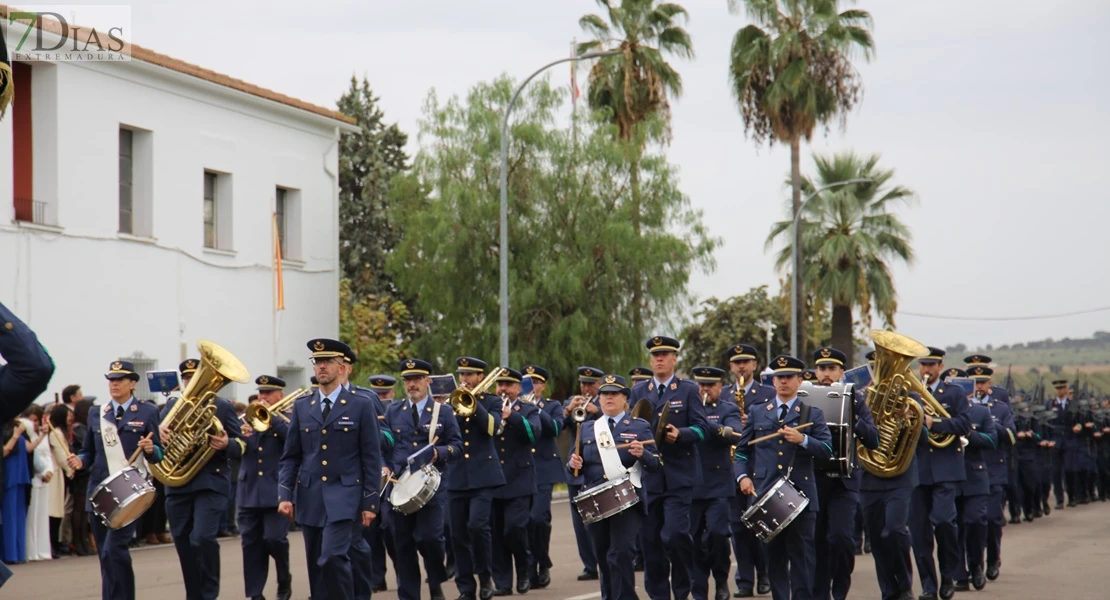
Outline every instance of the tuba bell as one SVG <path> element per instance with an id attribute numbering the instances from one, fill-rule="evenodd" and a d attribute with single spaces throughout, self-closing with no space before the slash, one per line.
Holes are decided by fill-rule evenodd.
<path id="1" fill-rule="evenodd" d="M 259 433 L 267 431 L 270 427 L 274 414 L 289 423 L 289 418 L 282 414 L 289 410 L 296 399 L 307 393 L 306 388 L 300 388 L 272 405 L 268 405 L 261 401 L 250 403 L 241 419 Z"/>
<path id="2" fill-rule="evenodd" d="M 200 366 L 162 423 L 174 432 L 169 440 L 162 440 L 165 448 L 163 460 L 150 466 L 151 474 L 165 485 L 172 487 L 181 487 L 193 479 L 216 452 L 209 446 L 209 435 L 220 436 L 225 431 L 216 413 L 215 397 L 218 391 L 232 381 L 243 383 L 249 382 L 249 373 L 245 366 L 231 353 L 217 344 L 203 340 L 196 343 L 201 357 Z"/>
<path id="3" fill-rule="evenodd" d="M 948 417 L 948 413 L 909 368 L 914 359 L 928 357 L 928 349 L 917 341 L 905 336 L 889 331 L 872 330 L 871 335 L 876 348 L 873 379 L 867 390 L 866 401 L 879 431 L 879 447 L 872 451 L 857 441 L 857 456 L 861 466 L 875 477 L 891 478 L 903 474 L 913 462 L 925 415 Z M 955 440 L 955 435 L 930 433 L 929 441 L 934 447 L 945 448 Z M 920 405 L 909 396 L 912 391 L 922 397 Z"/>
<path id="4" fill-rule="evenodd" d="M 501 375 L 504 369 L 499 367 L 493 369 L 487 377 L 480 382 L 472 391 L 461 386 L 451 392 L 448 401 L 454 411 L 456 416 L 465 418 L 471 416 L 475 413 L 478 401 L 478 397 L 486 392 L 488 388 L 492 386 L 494 381 Z"/>

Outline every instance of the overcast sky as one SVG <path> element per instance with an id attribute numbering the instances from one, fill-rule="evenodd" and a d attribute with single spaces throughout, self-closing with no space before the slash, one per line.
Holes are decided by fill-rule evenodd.
<path id="1" fill-rule="evenodd" d="M 1110 3 L 1100 0 L 933 0 L 926 2 L 863 0 L 857 5 L 874 15 L 877 55 L 871 64 L 860 64 L 866 95 L 843 132 L 821 133 L 803 151 L 803 168 L 811 171 L 810 153 L 846 150 L 883 154 L 882 165 L 897 169 L 896 181 L 919 193 L 918 206 L 901 211 L 913 230 L 917 264 L 895 270 L 902 311 L 964 317 L 1013 317 L 1063 313 L 1110 305 L 1107 167 L 1110 163 L 1110 35 Z M 587 39 L 576 23 L 581 14 L 598 11 L 593 0 L 439 0 L 259 2 L 132 0 L 132 42 L 330 108 L 355 74 L 367 76 L 389 120 L 398 122 L 415 144 L 416 121 L 430 87 L 443 98 L 504 73 L 520 78 L 551 60 L 568 55 L 571 38 Z M 715 235 L 724 237 L 715 273 L 693 277 L 691 290 L 701 298 L 732 296 L 760 284 L 778 285 L 770 254 L 763 251 L 764 234 L 738 233 L 764 230 L 784 215 L 782 183 L 789 169 L 789 148 L 757 147 L 747 139 L 727 83 L 728 52 L 734 33 L 746 23 L 745 16 L 728 14 L 726 0 L 687 0 L 696 60 L 671 62 L 684 76 L 685 95 L 673 104 L 673 143 L 667 154 L 681 170 L 681 184 Z M 1083 337 L 1098 329 L 1110 330 L 1110 311 L 1065 318 L 1001 322 L 942 320 L 899 314 L 897 329 L 931 345 L 1006 343 L 1046 338 Z M 550 72 L 554 84 L 567 85 L 570 71 L 561 65 Z"/>

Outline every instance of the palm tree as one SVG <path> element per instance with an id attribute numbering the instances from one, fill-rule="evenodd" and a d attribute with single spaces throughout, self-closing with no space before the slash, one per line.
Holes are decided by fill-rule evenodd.
<path id="1" fill-rule="evenodd" d="M 742 4 L 753 22 L 736 32 L 731 48 L 730 79 L 747 134 L 758 144 L 768 141 L 788 144 L 791 149 L 792 208 L 796 214 L 801 205 L 800 146 L 802 138 L 809 141 L 818 123 L 828 125 L 839 115 L 842 127 L 848 113 L 858 102 L 863 87 L 850 59 L 853 54 L 861 53 L 865 60 L 870 60 L 874 45 L 870 30 L 872 23 L 870 13 L 860 10 L 837 11 L 840 0 L 729 0 L 729 9 L 736 13 Z M 797 323 L 804 323 L 803 304 L 798 303 Z"/>
<path id="2" fill-rule="evenodd" d="M 806 204 L 801 223 L 803 267 L 800 271 L 802 289 L 813 291 L 818 301 L 832 303 L 831 344 L 847 353 L 851 362 L 853 354 L 853 311 L 858 308 L 862 319 L 869 325 L 873 309 L 887 326 L 893 327 L 898 298 L 891 277 L 891 264 L 898 260 L 911 265 L 914 260 L 911 229 L 892 211 L 895 204 L 914 202 L 914 191 L 900 185 L 891 185 L 895 170 L 878 168 L 879 154 L 861 158 L 850 151 L 829 157 L 815 154 L 816 180 L 802 177 L 801 189 L 809 195 L 815 190 L 838 182 L 860 178 L 871 179 L 866 183 L 848 184 L 824 191 Z M 778 222 L 773 226 L 766 242 L 768 250 L 776 238 L 784 239 L 784 246 L 776 255 L 776 267 L 786 271 L 792 257 L 792 210 L 786 220 Z"/>
<path id="3" fill-rule="evenodd" d="M 662 116 L 664 125 L 670 124 L 669 97 L 678 98 L 682 93 L 681 75 L 664 59 L 667 54 L 690 60 L 694 55 L 692 42 L 688 32 L 682 26 L 689 16 L 681 5 L 653 0 L 619 0 L 596 0 L 606 15 L 588 14 L 579 19 L 579 25 L 595 39 L 578 45 L 578 53 L 619 49 L 619 54 L 600 58 L 589 72 L 587 100 L 592 110 L 608 109 L 619 138 L 627 143 L 631 204 L 629 211 L 636 236 L 641 234 L 641 208 L 640 161 L 649 132 L 640 126 L 653 117 Z M 645 282 L 636 282 L 632 288 L 633 318 L 637 327 L 642 329 L 644 325 L 643 312 Z"/>

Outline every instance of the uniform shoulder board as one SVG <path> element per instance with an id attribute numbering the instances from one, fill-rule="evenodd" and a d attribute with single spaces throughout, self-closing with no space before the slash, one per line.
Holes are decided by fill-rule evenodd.
<path id="1" fill-rule="evenodd" d="M 628 419 L 626 419 L 621 422 L 626 425 L 630 424 L 630 420 Z"/>
<path id="2" fill-rule="evenodd" d="M 635 422 L 642 423 L 650 428 L 651 424 L 646 420 L 641 418 L 635 417 L 629 417 L 631 418 L 627 420 L 624 422 L 629 423 L 629 421 L 631 421 Z M 591 429 L 593 428 L 589 428 L 587 429 Z"/>
<path id="3" fill-rule="evenodd" d="M 697 389 L 698 387 L 697 383 L 690 379 L 686 379 L 678 378 L 677 380 L 680 385 L 687 385 Z"/>

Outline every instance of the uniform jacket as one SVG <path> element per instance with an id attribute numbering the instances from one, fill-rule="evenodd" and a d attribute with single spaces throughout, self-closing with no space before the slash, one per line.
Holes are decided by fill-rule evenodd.
<path id="1" fill-rule="evenodd" d="M 414 426 L 411 402 L 407 399 L 397 399 L 388 406 L 384 423 L 394 440 L 393 451 L 385 463 L 393 472 L 396 478 L 408 468 L 408 458 L 428 445 L 435 403 L 430 397 L 418 419 L 418 425 Z M 441 405 L 433 437 L 436 456 L 434 465 L 442 474 L 449 463 L 453 463 L 462 456 L 462 447 L 460 430 L 451 406 L 445 403 Z"/>
<path id="2" fill-rule="evenodd" d="M 704 406 L 705 414 L 709 427 L 705 440 L 698 449 L 702 479 L 694 489 L 694 499 L 729 498 L 736 496 L 736 486 L 732 475 L 733 460 L 733 446 L 739 438 L 730 434 L 726 436 L 721 430 L 725 427 L 731 427 L 737 434 L 743 430 L 740 411 L 734 400 L 730 402 L 722 396 L 717 402 Z"/>
<path id="3" fill-rule="evenodd" d="M 537 442 L 532 451 L 534 455 L 536 471 L 537 485 L 551 485 L 555 483 L 561 483 L 565 481 L 565 469 L 556 445 L 557 439 L 563 430 L 565 421 L 561 403 L 552 399 L 540 399 L 537 404 L 538 414 L 540 421 L 540 433 L 537 437 Z"/>
<path id="4" fill-rule="evenodd" d="M 1009 469 L 1016 442 L 1016 426 L 1009 405 L 1005 402 L 998 401 L 991 397 L 987 397 L 987 404 L 992 416 L 998 441 L 998 449 L 984 450 L 984 457 L 987 463 L 991 485 L 1006 485 L 1009 480 Z"/>
<path id="5" fill-rule="evenodd" d="M 40 343 L 32 330 L 0 303 L 0 356 L 5 364 L 0 364 L 0 423 L 5 423 L 18 415 L 36 398 L 45 391 L 54 371 L 54 363 Z"/>
<path id="6" fill-rule="evenodd" d="M 990 477 L 986 464 L 987 452 L 996 450 L 998 445 L 998 437 L 990 410 L 985 404 L 970 403 L 968 415 L 972 430 L 967 436 L 968 442 L 965 454 L 965 465 L 966 479 L 960 484 L 961 496 L 984 495 L 990 493 Z"/>
<path id="7" fill-rule="evenodd" d="M 501 424 L 501 411 L 502 401 L 499 397 L 484 393 L 477 403 L 475 414 L 469 417 L 456 417 L 461 431 L 462 458 L 450 465 L 447 472 L 446 481 L 448 489 L 452 491 L 460 491 L 499 487 L 505 483 L 505 479 L 495 445 L 495 435 Z"/>
<path id="8" fill-rule="evenodd" d="M 131 404 L 124 412 L 124 417 L 121 421 L 115 422 L 122 447 L 124 457 L 129 459 L 138 446 L 138 441 L 150 433 L 157 448 L 154 453 L 144 456 L 149 463 L 160 462 L 163 450 L 158 429 L 160 418 L 157 407 L 132 398 Z M 86 497 L 86 511 L 92 511 L 91 506 L 87 500 L 92 491 L 110 475 L 104 450 L 102 434 L 102 419 L 115 419 L 111 411 L 110 399 L 104 406 L 91 406 L 88 416 L 88 425 L 84 442 L 79 456 L 88 474 L 88 488 L 85 492 Z"/>
<path id="9" fill-rule="evenodd" d="M 245 448 L 240 431 L 240 421 L 231 402 L 218 396 L 215 400 L 216 409 L 215 415 L 222 425 L 228 437 L 228 444 L 225 449 L 214 453 L 211 458 L 191 481 L 180 487 L 165 486 L 166 495 L 185 494 L 205 490 L 215 491 L 227 495 L 231 490 L 231 468 L 229 464 L 230 459 L 241 457 Z M 161 413 L 163 423 L 172 407 L 179 401 L 179 397 L 172 397 L 167 402 Z"/>
<path id="10" fill-rule="evenodd" d="M 245 448 L 239 469 L 237 497 L 237 506 L 247 508 L 263 508 L 276 507 L 278 503 L 278 482 L 280 463 L 288 433 L 289 424 L 279 417 L 274 416 L 270 422 L 270 428 L 263 432 L 254 431 L 249 437 L 244 437 Z"/>
<path id="11" fill-rule="evenodd" d="M 583 465 L 576 478 L 573 470 L 567 465 L 568 481 L 573 485 L 583 486 L 583 490 L 605 483 L 607 479 L 601 460 L 600 452 L 596 444 L 593 423 L 582 428 L 581 448 Z M 642 419 L 632 418 L 626 413 L 623 418 L 617 421 L 614 428 L 614 439 L 619 443 L 626 443 L 634 440 L 645 441 L 653 439 L 653 432 L 648 422 Z M 644 445 L 644 455 L 638 459 L 644 470 L 642 477 L 649 473 L 661 471 L 662 463 L 658 449 L 654 444 Z M 632 456 L 627 448 L 618 450 L 622 464 L 629 469 L 637 462 L 637 458 Z M 646 502 L 641 501 L 636 509 L 646 515 Z M 644 498 L 644 490 L 639 491 L 642 501 Z"/>
<path id="12" fill-rule="evenodd" d="M 653 379 L 639 382 L 631 389 L 629 406 L 634 407 L 640 399 L 648 398 L 653 409 L 652 430 L 654 434 L 664 409 L 670 411 L 668 423 L 679 429 L 679 436 L 675 444 L 663 442 L 660 450 L 664 468 L 659 472 L 645 474 L 644 486 L 649 496 L 695 487 L 702 479 L 697 447 L 707 436 L 709 429 L 697 383 L 674 376 L 664 388 L 662 400 L 659 396 L 658 387 Z"/>
<path id="13" fill-rule="evenodd" d="M 832 457 L 831 436 L 821 408 L 811 407 L 807 420 L 814 424 L 802 431 L 809 438 L 802 444 L 787 443 L 782 436 L 749 446 L 749 441 L 776 432 L 785 425 L 795 427 L 801 424 L 801 416 L 804 404 L 800 397 L 781 424 L 778 420 L 779 411 L 775 406 L 776 402 L 767 402 L 754 407 L 738 441 L 734 466 L 734 478 L 737 482 L 744 476 L 751 477 L 758 496 L 762 497 L 781 476 L 786 476 L 790 463 L 794 459 L 790 479 L 810 500 L 807 510 L 819 511 L 818 495 L 813 465 L 814 458 L 826 459 Z"/>
<path id="14" fill-rule="evenodd" d="M 954 441 L 945 448 L 935 448 L 929 441 L 927 432 L 923 432 L 919 440 L 917 451 L 918 476 L 920 485 L 931 485 L 935 483 L 964 481 L 966 477 L 964 451 L 958 439 Z M 937 387 L 933 395 L 936 400 L 943 405 L 950 418 L 942 418 L 934 419 L 931 431 L 958 436 L 965 436 L 972 430 L 968 416 L 969 403 L 961 387 L 957 385 L 950 386 L 942 381 Z"/>
<path id="15" fill-rule="evenodd" d="M 532 452 L 541 429 L 538 406 L 517 401 L 511 405 L 509 418 L 504 422 L 504 428 L 495 443 L 506 483 L 494 491 L 494 498 L 514 498 L 533 495 L 537 492 L 535 467 Z"/>
<path id="16" fill-rule="evenodd" d="M 294 403 L 280 468 L 278 495 L 280 501 L 292 501 L 296 506 L 297 521 L 307 526 L 322 527 L 328 523 L 358 518 L 361 511 L 378 512 L 379 489 L 382 458 L 380 453 L 379 424 L 374 405 L 363 401 L 348 390 L 341 389 L 326 421 L 322 418 L 321 391 L 298 398 Z"/>
<path id="17" fill-rule="evenodd" d="M 744 395 L 744 409 L 745 413 L 749 412 L 752 405 L 760 404 L 775 399 L 776 395 L 775 389 L 771 386 L 766 386 L 756 381 L 745 384 L 748 389 Z M 736 384 L 734 383 L 724 387 L 721 394 L 721 398 L 735 402 L 735 396 Z"/>

